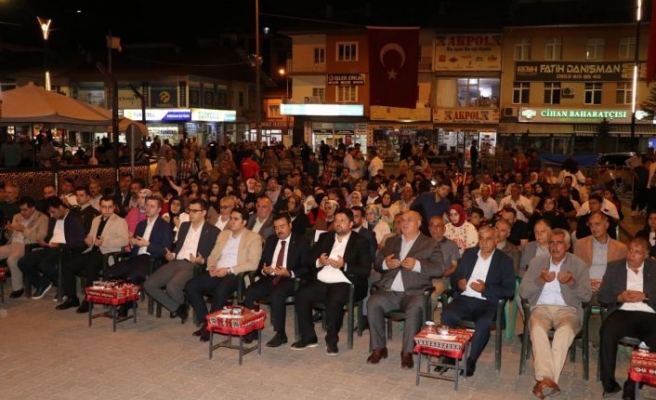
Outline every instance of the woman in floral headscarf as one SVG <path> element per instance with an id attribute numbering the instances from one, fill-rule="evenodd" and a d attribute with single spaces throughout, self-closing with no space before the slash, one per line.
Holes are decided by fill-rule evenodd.
<path id="1" fill-rule="evenodd" d="M 385 221 L 381 219 L 381 212 L 379 206 L 374 204 L 368 204 L 365 209 L 365 218 L 368 224 L 368 228 L 374 232 L 376 238 L 377 244 L 380 244 L 385 236 L 391 232 L 389 225 Z"/>
<path id="2" fill-rule="evenodd" d="M 455 241 L 458 246 L 461 256 L 465 249 L 476 246 L 478 242 L 478 234 L 476 228 L 471 223 L 467 221 L 467 216 L 464 209 L 461 205 L 455 204 L 450 207 L 448 214 L 450 222 L 445 227 L 445 238 Z"/>

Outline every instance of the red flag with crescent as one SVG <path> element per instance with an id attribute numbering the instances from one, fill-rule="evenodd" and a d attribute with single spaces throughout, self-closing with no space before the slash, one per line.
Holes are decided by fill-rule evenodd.
<path id="1" fill-rule="evenodd" d="M 648 55 L 647 62 L 646 81 L 647 85 L 656 79 L 656 0 L 652 0 L 651 11 L 651 21 L 649 39 Z"/>
<path id="2" fill-rule="evenodd" d="M 418 97 L 418 63 L 419 41 L 419 27 L 392 28 L 388 27 L 368 27 L 369 60 L 370 80 L 370 105 L 406 108 L 415 108 Z"/>

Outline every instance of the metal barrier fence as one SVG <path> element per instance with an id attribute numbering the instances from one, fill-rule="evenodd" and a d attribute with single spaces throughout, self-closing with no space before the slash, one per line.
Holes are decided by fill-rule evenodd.
<path id="1" fill-rule="evenodd" d="M 70 178 L 74 181 L 76 186 L 87 185 L 90 180 L 98 180 L 103 188 L 114 188 L 116 184 L 116 179 L 117 175 L 116 168 L 111 166 L 64 166 L 55 170 L 33 169 L 6 169 L 0 170 L 0 182 L 14 182 L 20 188 L 20 196 L 28 195 L 36 199 L 42 198 L 43 194 L 42 190 L 44 186 L 49 184 L 54 185 L 58 192 L 61 184 L 66 178 Z M 148 182 L 150 176 L 154 174 L 156 164 L 150 163 L 146 164 L 137 164 L 134 168 L 134 177 Z M 130 173 L 132 168 L 128 165 L 123 165 L 119 167 L 119 174 Z"/>

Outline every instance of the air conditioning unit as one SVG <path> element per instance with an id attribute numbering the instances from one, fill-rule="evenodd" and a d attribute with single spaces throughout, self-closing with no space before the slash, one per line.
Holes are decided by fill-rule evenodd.
<path id="1" fill-rule="evenodd" d="M 565 98 L 574 98 L 575 94 L 574 89 L 570 87 L 566 87 L 562 89 L 562 97 Z"/>
<path id="2" fill-rule="evenodd" d="M 517 117 L 518 113 L 518 109 L 515 107 L 505 107 L 503 110 L 503 117 Z"/>

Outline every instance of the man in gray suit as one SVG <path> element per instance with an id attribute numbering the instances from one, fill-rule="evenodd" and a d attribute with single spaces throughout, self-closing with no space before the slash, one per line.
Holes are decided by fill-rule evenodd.
<path id="1" fill-rule="evenodd" d="M 571 244 L 571 238 L 568 231 L 557 228 L 552 230 L 549 240 L 550 255 L 539 256 L 530 261 L 528 269 L 519 287 L 520 298 L 528 300 L 531 307 L 530 324 L 530 337 L 532 344 L 536 384 L 533 389 L 533 394 L 540 399 L 560 391 L 558 383 L 570 345 L 582 326 L 583 312 L 582 303 L 590 300 L 591 296 L 589 269 L 582 260 L 568 252 Z M 552 327 L 555 331 L 551 342 L 548 334 Z"/>
<path id="2" fill-rule="evenodd" d="M 270 198 L 265 195 L 262 195 L 258 197 L 256 204 L 256 213 L 251 215 L 248 220 L 247 229 L 259 234 L 262 238 L 263 243 L 270 236 L 274 235 L 273 218 L 272 212 L 273 210 L 273 204 Z"/>
<path id="3" fill-rule="evenodd" d="M 384 314 L 389 311 L 400 309 L 405 312 L 405 325 L 401 358 L 401 368 L 413 368 L 413 360 L 414 336 L 422 327 L 423 290 L 432 286 L 432 278 L 439 278 L 445 270 L 444 260 L 439 245 L 434 240 L 420 233 L 421 216 L 418 212 L 410 211 L 402 216 L 402 236 L 390 238 L 376 257 L 375 269 L 381 272 L 382 276 L 378 285 L 379 289 L 370 297 L 367 307 L 372 347 L 373 351 L 366 362 L 374 364 L 387 357 L 387 351 L 385 339 L 385 321 Z"/>

